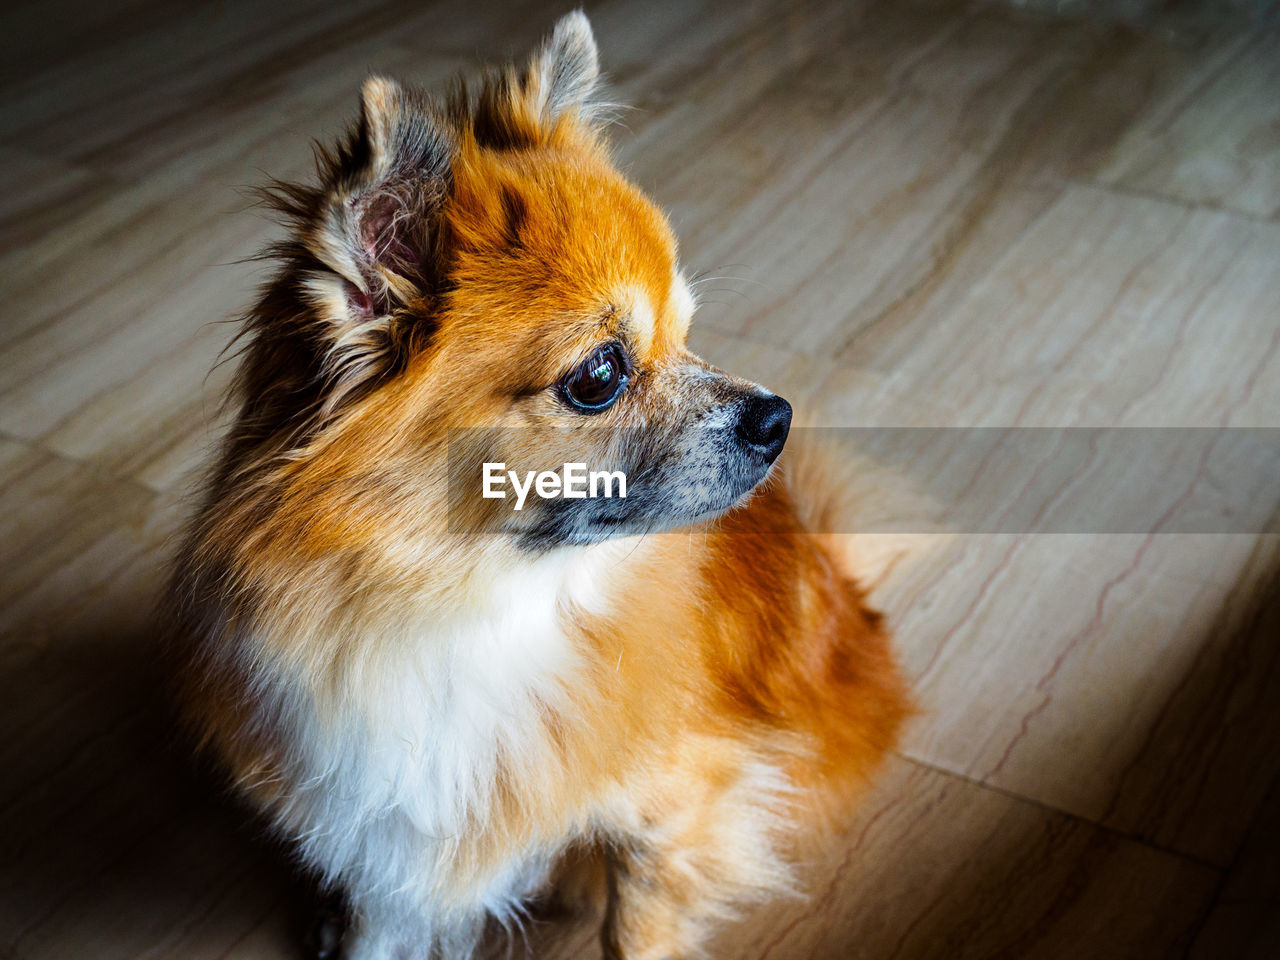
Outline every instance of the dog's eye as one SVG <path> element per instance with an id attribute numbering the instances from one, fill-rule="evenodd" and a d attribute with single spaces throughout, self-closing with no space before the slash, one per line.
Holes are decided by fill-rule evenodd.
<path id="1" fill-rule="evenodd" d="M 596 412 L 606 409 L 618 398 L 627 382 L 625 359 L 619 346 L 614 343 L 597 349 L 590 357 L 571 372 L 562 382 L 562 393 L 573 406 L 583 411 Z"/>

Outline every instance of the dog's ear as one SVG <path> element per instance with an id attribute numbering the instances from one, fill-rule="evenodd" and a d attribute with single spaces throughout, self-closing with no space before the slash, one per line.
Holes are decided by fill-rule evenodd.
<path id="1" fill-rule="evenodd" d="M 431 310 L 440 268 L 438 217 L 449 192 L 455 141 L 449 125 L 423 95 L 381 77 L 370 77 L 362 87 L 360 122 L 336 149 L 318 149 L 319 183 L 316 187 L 278 184 L 271 193 L 272 203 L 292 221 L 295 237 L 285 248 L 299 265 L 297 280 L 302 295 L 314 310 L 311 333 L 327 387 L 324 409 L 331 412 L 346 398 L 396 366 L 414 340 L 429 337 Z"/>
<path id="2" fill-rule="evenodd" d="M 587 16 L 579 9 L 558 20 L 551 35 L 523 69 L 509 68 L 487 79 L 472 117 L 476 140 L 483 145 L 502 148 L 529 146 L 562 138 L 595 139 L 607 121 L 608 105 L 597 99 L 599 75 L 597 46 Z"/>
<path id="3" fill-rule="evenodd" d="M 576 114 L 578 119 L 590 120 L 592 108 L 598 106 L 591 100 L 599 81 L 598 52 L 589 19 L 579 10 L 566 15 L 558 21 L 541 51 L 534 55 L 526 71 L 523 92 L 529 110 L 545 125 L 552 125 L 565 115 Z"/>
<path id="4" fill-rule="evenodd" d="M 420 94 L 402 88 L 392 80 L 372 76 L 362 86 L 360 123 L 343 147 L 321 159 L 323 199 L 307 243 L 323 262 L 368 298 L 363 313 L 384 317 L 428 294 L 433 275 L 437 216 L 448 194 L 454 142 L 447 126 Z"/>

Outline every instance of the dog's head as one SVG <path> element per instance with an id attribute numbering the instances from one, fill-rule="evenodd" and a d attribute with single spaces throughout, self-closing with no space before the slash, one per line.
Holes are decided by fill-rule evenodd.
<path id="1" fill-rule="evenodd" d="M 278 250 L 287 265 L 251 319 L 253 337 L 241 380 L 244 408 L 238 440 L 247 452 L 325 461 L 324 477 L 374 477 L 409 492 L 427 453 L 446 451 L 452 473 L 448 500 L 455 530 L 470 523 L 512 534 L 526 548 L 592 542 L 618 533 L 669 528 L 719 513 L 741 500 L 765 477 L 788 436 L 790 405 L 764 389 L 716 370 L 685 349 L 695 299 L 678 262 L 675 239 L 663 214 L 609 163 L 593 36 L 584 15 L 566 16 L 527 66 L 491 73 L 476 94 L 460 87 L 446 104 L 389 80 L 372 77 L 363 87 L 361 122 L 342 145 L 322 153 L 318 186 L 280 186 L 274 196 L 292 222 L 293 237 Z M 482 498 L 482 465 L 487 461 L 517 472 L 557 470 L 567 461 L 626 474 L 627 498 L 529 496 L 518 512 L 513 491 L 504 499 Z"/>

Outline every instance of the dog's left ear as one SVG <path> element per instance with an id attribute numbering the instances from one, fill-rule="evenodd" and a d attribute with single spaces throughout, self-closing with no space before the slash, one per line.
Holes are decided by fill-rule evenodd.
<path id="1" fill-rule="evenodd" d="M 521 71 L 511 67 L 487 79 L 472 117 L 476 138 L 483 146 L 514 148 L 565 139 L 594 140 L 606 124 L 608 105 L 597 98 L 599 83 L 598 51 L 588 17 L 579 9 L 559 19 L 550 36 Z"/>

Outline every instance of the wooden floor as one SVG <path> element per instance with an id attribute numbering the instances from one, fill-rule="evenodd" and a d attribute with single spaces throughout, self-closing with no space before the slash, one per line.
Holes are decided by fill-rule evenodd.
<path id="1" fill-rule="evenodd" d="M 672 213 L 688 264 L 719 277 L 692 333 L 695 348 L 718 365 L 769 384 L 829 426 L 1280 426 L 1280 32 L 1183 16 L 1144 27 L 1038 18 L 1009 8 L 908 2 L 608 0 L 588 6 L 618 98 L 634 105 L 617 137 L 626 166 Z M 190 473 L 217 434 L 227 366 L 210 371 L 263 267 L 241 262 L 276 234 L 245 194 L 266 175 L 298 177 L 309 167 L 309 139 L 339 130 L 371 68 L 428 83 L 531 45 L 565 5 L 477 0 L 187 4 L 62 1 L 5 5 L 0 131 L 0 479 L 0 958 L 294 958 L 297 900 L 281 857 L 261 845 L 173 746 L 158 703 L 150 605 Z M 755 910 L 716 944 L 713 956 L 749 960 L 815 958 L 1278 957 L 1280 940 L 1280 536 L 1242 534 L 971 534 L 944 531 L 884 541 L 872 576 L 924 708 L 857 822 L 809 873 L 812 897 Z M 598 957 L 592 919 L 537 924 L 528 936 L 537 957 Z"/>

